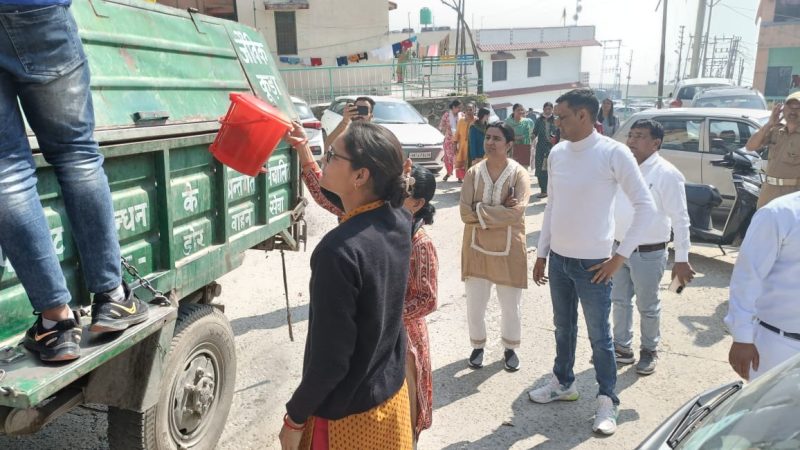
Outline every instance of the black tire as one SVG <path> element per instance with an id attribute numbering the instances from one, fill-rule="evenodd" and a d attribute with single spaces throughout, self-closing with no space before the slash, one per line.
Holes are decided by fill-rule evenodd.
<path id="1" fill-rule="evenodd" d="M 159 400 L 156 405 L 144 412 L 139 412 L 109 407 L 108 420 L 108 437 L 110 450 L 175 450 L 179 449 L 208 450 L 214 449 L 223 431 L 233 398 L 236 370 L 234 335 L 229 322 L 221 312 L 209 305 L 195 304 L 185 304 L 180 306 L 169 356 L 162 375 Z M 203 389 L 202 395 L 185 389 L 187 383 L 194 383 L 193 387 Z M 176 418 L 175 409 L 184 410 L 191 408 L 187 421 L 185 412 Z M 197 408 L 205 410 L 199 413 Z M 211 376 L 205 376 L 209 371 Z M 204 369 L 208 372 L 200 373 Z"/>

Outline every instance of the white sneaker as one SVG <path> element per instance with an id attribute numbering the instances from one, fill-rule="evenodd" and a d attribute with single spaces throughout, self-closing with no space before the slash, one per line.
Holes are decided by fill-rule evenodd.
<path id="1" fill-rule="evenodd" d="M 528 392 L 530 400 L 536 403 L 549 403 L 553 401 L 574 401 L 578 399 L 579 395 L 574 382 L 568 388 L 564 388 L 559 382 L 556 376 L 554 374 L 547 385 L 530 391 Z"/>
<path id="2" fill-rule="evenodd" d="M 611 435 L 615 433 L 617 426 L 618 406 L 613 404 L 612 398 L 604 395 L 598 395 L 597 400 L 598 405 L 592 431 L 605 435 Z"/>

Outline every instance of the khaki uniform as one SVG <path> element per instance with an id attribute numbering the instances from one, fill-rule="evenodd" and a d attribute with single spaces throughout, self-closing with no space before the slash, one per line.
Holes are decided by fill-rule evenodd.
<path id="1" fill-rule="evenodd" d="M 790 133 L 785 125 L 780 125 L 773 128 L 768 135 L 768 146 L 769 150 L 767 170 L 767 179 L 762 185 L 757 207 L 760 208 L 775 198 L 800 190 L 800 128 Z M 779 186 L 774 179 L 795 181 L 788 181 L 791 185 Z"/>
<path id="2" fill-rule="evenodd" d="M 526 169 L 509 158 L 507 167 L 494 183 L 490 179 L 485 160 L 470 168 L 464 180 L 461 192 L 460 209 L 462 220 L 465 224 L 462 247 L 462 280 L 472 277 L 488 280 L 498 285 L 524 289 L 527 285 L 528 274 L 525 229 L 525 214 L 530 194 L 530 178 Z M 509 195 L 511 185 L 515 187 L 515 196 L 519 202 L 515 208 L 507 208 L 502 205 Z"/>

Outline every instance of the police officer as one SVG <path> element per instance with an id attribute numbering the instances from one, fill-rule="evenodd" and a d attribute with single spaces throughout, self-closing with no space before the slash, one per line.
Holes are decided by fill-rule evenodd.
<path id="1" fill-rule="evenodd" d="M 759 208 L 766 204 L 774 198 L 800 190 L 800 91 L 791 94 L 787 97 L 784 104 L 776 104 L 768 122 L 746 142 L 746 149 L 750 151 L 760 151 L 764 146 L 768 146 L 769 151 L 766 182 L 762 187 L 758 202 Z"/>

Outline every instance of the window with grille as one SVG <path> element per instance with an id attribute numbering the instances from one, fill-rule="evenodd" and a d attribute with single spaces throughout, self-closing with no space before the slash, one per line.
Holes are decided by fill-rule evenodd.
<path id="1" fill-rule="evenodd" d="M 492 61 L 492 81 L 503 81 L 507 80 L 507 61 Z"/>
<path id="2" fill-rule="evenodd" d="M 275 22 L 277 53 L 280 55 L 294 55 L 298 54 L 296 26 L 295 15 L 295 11 L 274 11 Z"/>
<path id="3" fill-rule="evenodd" d="M 541 76 L 541 58 L 528 58 L 528 77 L 537 77 Z"/>

